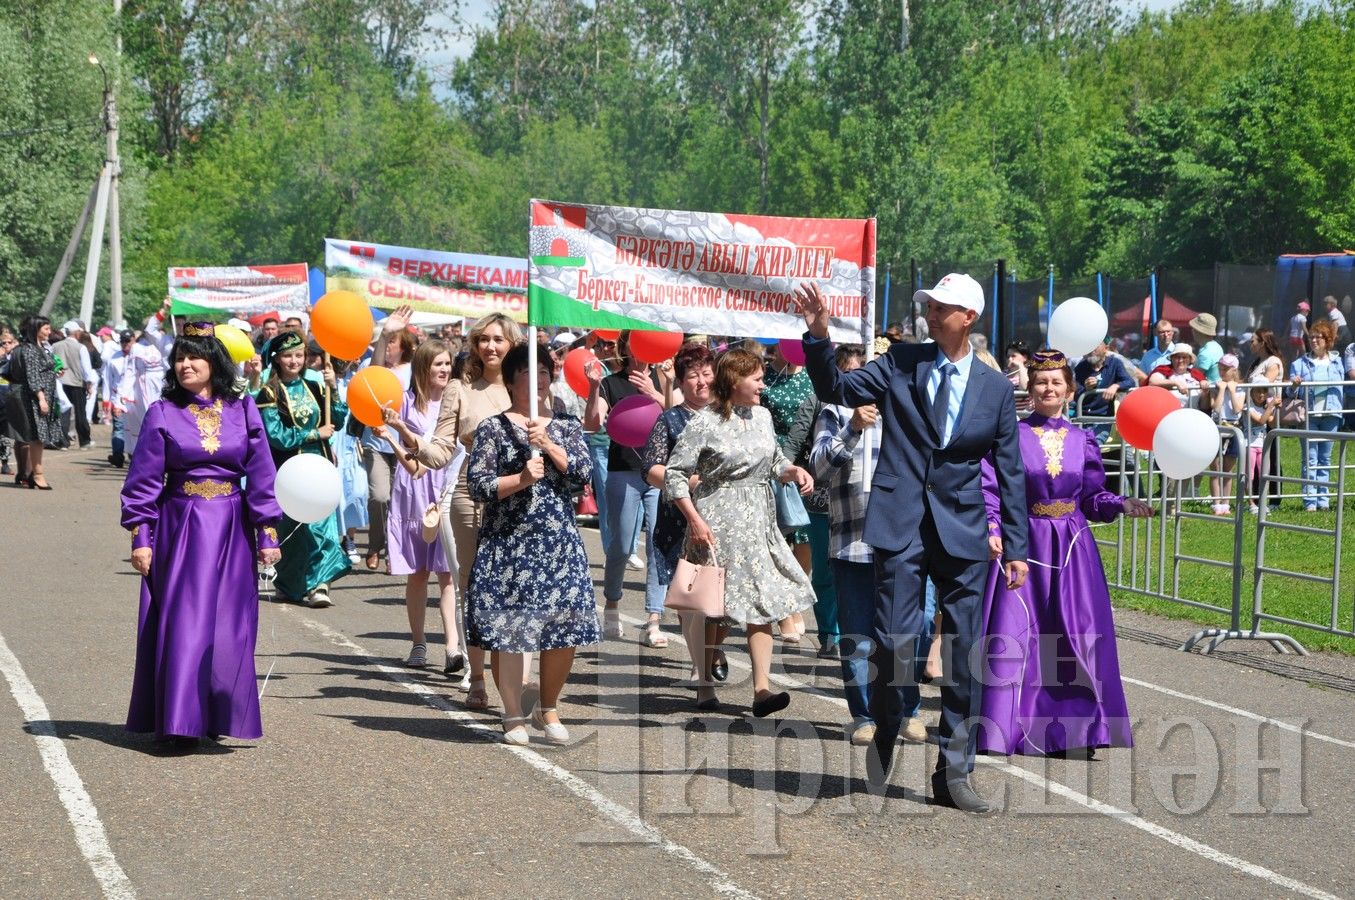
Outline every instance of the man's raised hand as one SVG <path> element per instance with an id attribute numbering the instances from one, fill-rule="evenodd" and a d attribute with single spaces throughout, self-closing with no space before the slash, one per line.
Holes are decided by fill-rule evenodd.
<path id="1" fill-rule="evenodd" d="M 829 317 L 827 309 L 817 284 L 806 281 L 794 290 L 792 296 L 800 313 L 804 318 L 807 331 L 816 338 L 827 339 Z"/>

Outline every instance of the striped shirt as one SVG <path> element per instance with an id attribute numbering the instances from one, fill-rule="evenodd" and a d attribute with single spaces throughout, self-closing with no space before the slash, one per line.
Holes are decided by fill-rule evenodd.
<path id="1" fill-rule="evenodd" d="M 832 558 L 851 562 L 868 563 L 873 561 L 872 549 L 863 539 L 868 494 L 863 490 L 863 472 L 865 468 L 865 443 L 861 439 L 862 435 L 848 426 L 854 410 L 841 405 L 825 405 L 815 423 L 813 446 L 809 458 L 809 468 L 816 480 L 827 487 L 830 523 L 829 553 Z M 881 435 L 878 422 L 871 430 L 869 467 L 872 474 L 878 461 Z"/>

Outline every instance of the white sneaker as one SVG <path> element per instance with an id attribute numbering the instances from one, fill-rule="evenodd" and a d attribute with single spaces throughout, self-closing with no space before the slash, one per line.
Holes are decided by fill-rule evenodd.
<path id="1" fill-rule="evenodd" d="M 624 629 L 620 619 L 619 609 L 608 609 L 604 608 L 604 620 L 603 635 L 604 639 L 614 638 L 619 639 L 624 636 Z"/>
<path id="2" fill-rule="evenodd" d="M 631 554 L 628 558 L 626 565 L 627 568 L 633 570 L 643 570 L 645 567 L 645 561 L 636 554 Z"/>

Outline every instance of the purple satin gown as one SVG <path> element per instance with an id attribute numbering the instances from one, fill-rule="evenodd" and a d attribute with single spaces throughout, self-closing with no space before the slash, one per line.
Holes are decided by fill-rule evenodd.
<path id="1" fill-rule="evenodd" d="M 122 492 L 122 525 L 133 531 L 133 548 L 152 547 L 151 574 L 142 581 L 135 670 L 127 730 L 166 736 L 200 737 L 214 734 L 254 740 L 262 736 L 254 660 L 258 615 L 256 547 L 277 547 L 276 525 L 283 515 L 274 497 L 275 470 L 259 413 L 251 397 L 204 402 L 196 398 L 185 408 L 163 399 L 149 406 Z"/>
<path id="2" fill-rule="evenodd" d="M 1110 522 L 1123 512 L 1124 498 L 1105 490 L 1105 474 L 1096 437 L 1062 419 L 1033 415 L 1019 425 L 1019 439 L 1026 472 L 1026 495 L 1029 513 L 1029 575 L 1025 585 L 1016 591 L 1007 589 L 1000 565 L 995 563 L 989 576 L 985 609 L 988 667 L 982 697 L 982 720 L 977 743 L 979 753 L 1039 755 L 1074 749 L 1132 745 L 1132 736 L 1119 668 L 1110 598 L 1102 562 L 1088 521 Z M 989 463 L 984 461 L 984 483 L 990 534 L 998 533 L 996 481 Z"/>

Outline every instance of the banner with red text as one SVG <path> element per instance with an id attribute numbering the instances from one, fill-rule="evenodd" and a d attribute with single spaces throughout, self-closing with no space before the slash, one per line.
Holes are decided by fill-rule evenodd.
<path id="1" fill-rule="evenodd" d="M 527 322 L 527 262 L 523 259 L 428 250 L 326 238 L 325 245 L 326 290 L 348 290 L 365 299 L 374 308 L 390 311 L 405 303 L 415 308 L 415 324 L 432 324 L 465 317 L 476 318 L 494 312 L 501 312 L 520 322 Z"/>
<path id="2" fill-rule="evenodd" d="M 265 311 L 305 311 L 310 303 L 306 264 L 299 263 L 280 265 L 216 267 L 177 267 L 168 269 L 168 292 L 172 302 L 171 313 L 175 315 L 210 315 L 247 317 L 254 313 Z"/>
<path id="3" fill-rule="evenodd" d="M 831 311 L 830 336 L 837 342 L 869 343 L 873 336 L 875 264 L 875 220 L 808 219 L 569 204 L 532 200 L 529 246 L 531 324 L 580 328 L 637 329 L 774 338 L 799 338 L 805 330 L 791 295 L 796 286 L 811 279 L 819 284 Z"/>

